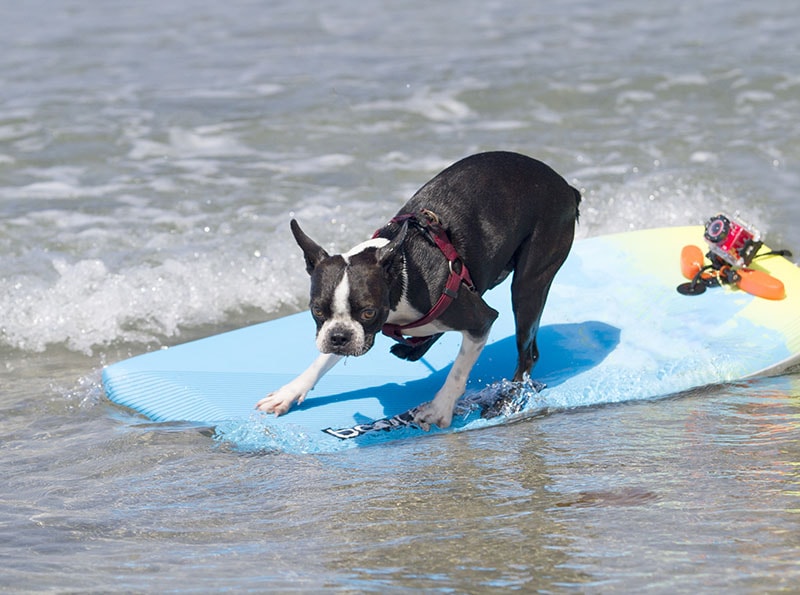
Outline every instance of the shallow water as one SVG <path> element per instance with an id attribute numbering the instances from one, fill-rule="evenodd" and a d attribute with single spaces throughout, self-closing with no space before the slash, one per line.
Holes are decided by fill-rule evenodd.
<path id="1" fill-rule="evenodd" d="M 426 438 L 325 456 L 239 453 L 211 439 L 204 428 L 150 422 L 107 401 L 98 383 L 101 366 L 135 354 L 300 310 L 306 301 L 307 277 L 286 223 L 294 215 L 331 249 L 346 249 L 384 222 L 415 189 L 444 166 L 471 152 L 499 148 L 523 151 L 550 163 L 585 194 L 579 237 L 661 225 L 699 223 L 719 209 L 740 213 L 764 233 L 770 245 L 800 251 L 800 138 L 799 13 L 784 2 L 564 2 L 547 6 L 513 1 L 452 3 L 269 3 L 144 2 L 111 4 L 61 0 L 0 7 L 0 457 L 0 557 L 3 589 L 11 591 L 360 591 L 727 592 L 793 591 L 800 580 L 800 373 L 710 388 L 668 399 L 577 410 L 484 431 Z"/>

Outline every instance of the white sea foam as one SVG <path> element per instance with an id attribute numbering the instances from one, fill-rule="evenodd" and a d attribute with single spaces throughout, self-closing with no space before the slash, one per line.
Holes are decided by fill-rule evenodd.
<path id="1" fill-rule="evenodd" d="M 372 164 L 373 168 L 384 171 L 389 171 L 393 170 L 402 171 L 425 172 L 437 172 L 451 164 L 451 160 L 443 157 L 434 155 L 420 156 L 413 156 L 400 151 L 390 151 L 379 158 L 376 162 Z M 420 187 L 424 180 L 420 180 Z"/>
<path id="2" fill-rule="evenodd" d="M 209 256 L 180 260 L 168 258 L 156 264 L 142 264 L 114 272 L 99 258 L 72 262 L 61 259 L 52 260 L 54 279 L 49 281 L 39 277 L 23 275 L 0 279 L 0 309 L 3 313 L 0 336 L 6 345 L 22 350 L 41 351 L 51 344 L 61 344 L 78 351 L 90 353 L 97 348 L 117 341 L 154 342 L 179 335 L 182 327 L 220 322 L 232 314 L 247 309 L 263 310 L 265 316 L 286 304 L 297 305 L 297 296 L 302 294 L 303 275 L 296 272 L 300 259 L 290 257 L 291 267 L 256 252 L 233 259 Z"/>
<path id="3" fill-rule="evenodd" d="M 285 159 L 278 161 L 273 161 L 265 166 L 271 169 L 284 173 L 288 173 L 294 175 L 308 175 L 335 171 L 354 162 L 354 156 L 343 154 L 324 154 L 318 156 L 295 159 Z"/>
<path id="4" fill-rule="evenodd" d="M 621 184 L 606 182 L 598 184 L 587 183 L 585 178 L 571 179 L 584 193 L 584 200 L 581 206 L 581 223 L 578 228 L 579 237 L 657 227 L 683 225 L 698 225 L 717 212 L 744 212 L 750 222 L 763 226 L 763 213 L 760 207 L 730 193 L 733 188 L 726 188 L 724 184 L 710 183 L 704 179 L 674 171 L 666 171 L 643 175 L 632 176 Z"/>
<path id="5" fill-rule="evenodd" d="M 708 85 L 709 81 L 708 77 L 700 73 L 688 73 L 684 74 L 679 74 L 667 77 L 667 79 L 657 84 L 655 88 L 659 90 L 670 89 L 677 87 L 691 87 L 693 86 L 700 87 Z"/>
<path id="6" fill-rule="evenodd" d="M 712 152 L 708 151 L 694 151 L 690 156 L 690 160 L 695 163 L 710 163 L 714 164 L 719 162 L 719 157 Z"/>
<path id="7" fill-rule="evenodd" d="M 434 90 L 429 87 L 424 87 L 415 91 L 405 99 L 397 100 L 382 100 L 364 103 L 356 108 L 362 110 L 391 111 L 407 112 L 417 114 L 435 122 L 457 121 L 473 114 L 470 106 L 456 98 L 457 93 L 450 91 L 440 91 Z"/>
<path id="8" fill-rule="evenodd" d="M 773 101 L 775 98 L 774 94 L 768 91 L 762 90 L 749 90 L 737 94 L 736 99 L 737 105 L 742 106 L 747 104 L 758 103 Z"/>
<path id="9" fill-rule="evenodd" d="M 648 102 L 656 99 L 656 95 L 649 91 L 632 89 L 634 90 L 627 90 L 620 92 L 617 98 L 618 104 Z"/>
<path id="10" fill-rule="evenodd" d="M 133 147 L 128 154 L 129 158 L 137 160 L 151 158 L 177 157 L 182 158 L 211 156 L 224 157 L 253 155 L 255 152 L 241 143 L 234 135 L 225 133 L 225 127 L 200 127 L 192 130 L 176 127 L 170 128 L 166 142 L 142 138 L 134 140 Z"/>

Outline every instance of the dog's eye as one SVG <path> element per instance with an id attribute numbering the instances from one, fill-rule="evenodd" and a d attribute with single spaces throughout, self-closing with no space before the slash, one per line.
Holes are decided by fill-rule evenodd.
<path id="1" fill-rule="evenodd" d="M 375 318 L 377 314 L 377 310 L 374 308 L 366 308 L 361 311 L 361 319 L 364 321 L 370 321 Z"/>
<path id="2" fill-rule="evenodd" d="M 324 318 L 324 313 L 321 307 L 312 304 L 311 308 L 311 312 L 314 317 L 318 319 L 320 319 Z"/>

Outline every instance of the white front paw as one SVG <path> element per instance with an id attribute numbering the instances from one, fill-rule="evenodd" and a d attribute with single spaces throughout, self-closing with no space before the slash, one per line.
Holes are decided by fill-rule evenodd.
<path id="1" fill-rule="evenodd" d="M 296 403 L 302 403 L 310 389 L 301 388 L 297 388 L 289 384 L 263 398 L 256 404 L 255 408 L 268 413 L 273 413 L 277 416 L 284 414 Z"/>
<path id="2" fill-rule="evenodd" d="M 429 431 L 432 423 L 441 429 L 447 428 L 451 425 L 453 414 L 453 408 L 435 400 L 422 404 L 416 410 L 413 421 L 425 431 Z"/>

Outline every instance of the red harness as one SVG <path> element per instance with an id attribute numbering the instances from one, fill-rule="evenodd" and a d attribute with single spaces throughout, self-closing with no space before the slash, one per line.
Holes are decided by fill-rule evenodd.
<path id="1" fill-rule="evenodd" d="M 413 213 L 398 216 L 392 219 L 390 223 L 401 223 L 406 221 L 417 226 L 426 233 L 428 237 L 441 251 L 447 260 L 450 272 L 448 279 L 441 295 L 428 313 L 418 320 L 404 325 L 387 323 L 383 325 L 382 332 L 389 337 L 407 345 L 416 345 L 427 341 L 431 337 L 405 337 L 404 331 L 423 326 L 437 319 L 450 305 L 456 298 L 461 285 L 466 285 L 469 290 L 474 290 L 474 286 L 468 270 L 450 240 L 437 215 L 431 211 L 425 209 L 418 213 Z M 372 237 L 378 237 L 379 230 Z"/>

